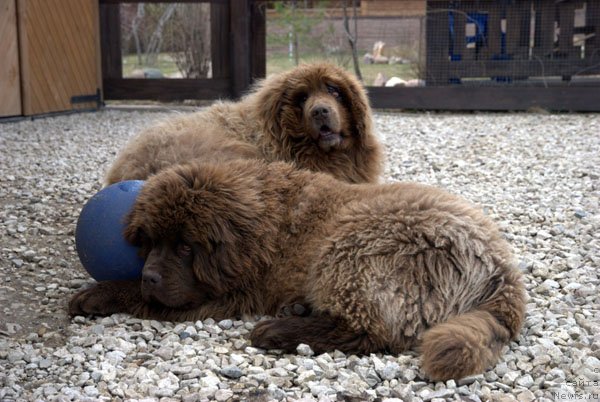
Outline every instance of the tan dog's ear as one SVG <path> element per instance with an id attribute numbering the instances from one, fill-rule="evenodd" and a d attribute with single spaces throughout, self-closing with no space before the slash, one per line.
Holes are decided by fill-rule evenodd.
<path id="1" fill-rule="evenodd" d="M 365 140 L 372 132 L 372 119 L 371 121 L 372 112 L 367 95 L 366 90 L 358 80 L 346 73 L 342 82 L 343 86 L 343 90 L 346 94 L 345 98 L 348 103 L 348 107 L 352 117 L 352 127 L 354 127 L 359 140 Z"/>
<path id="2" fill-rule="evenodd" d="M 283 104 L 287 95 L 287 87 L 286 80 L 287 74 L 280 74 L 266 79 L 259 83 L 256 89 L 255 101 L 254 108 L 257 112 L 259 121 L 264 134 L 272 139 L 277 143 L 281 142 L 282 127 L 280 123 L 280 116 Z"/>

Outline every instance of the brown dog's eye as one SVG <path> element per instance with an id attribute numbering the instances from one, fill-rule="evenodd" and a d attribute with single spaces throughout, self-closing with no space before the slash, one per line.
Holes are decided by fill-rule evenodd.
<path id="1" fill-rule="evenodd" d="M 308 94 L 303 92 L 298 94 L 297 94 L 295 98 L 297 104 L 301 106 L 308 100 Z"/>
<path id="2" fill-rule="evenodd" d="M 126 234 L 126 239 L 133 245 L 137 247 L 141 247 L 147 245 L 151 245 L 151 240 L 145 231 L 141 228 L 136 228 L 138 229 L 128 230 Z"/>
<path id="3" fill-rule="evenodd" d="M 177 246 L 177 255 L 180 257 L 185 257 L 189 256 L 191 252 L 191 248 L 188 244 L 184 243 L 179 243 Z"/>

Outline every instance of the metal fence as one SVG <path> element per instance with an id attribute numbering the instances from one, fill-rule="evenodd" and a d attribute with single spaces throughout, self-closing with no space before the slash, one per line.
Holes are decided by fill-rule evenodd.
<path id="1" fill-rule="evenodd" d="M 444 1 L 434 0 L 362 1 L 358 10 L 351 7 L 341 8 L 342 1 L 336 2 L 334 8 L 322 7 L 323 2 L 240 0 L 181 0 L 187 3 L 210 2 L 211 47 L 211 78 L 191 79 L 135 79 L 123 77 L 121 33 L 114 28 L 119 25 L 119 4 L 135 2 L 131 0 L 100 0 L 103 53 L 104 91 L 106 99 L 210 99 L 240 96 L 254 79 L 293 67 L 297 62 L 325 59 L 353 70 L 349 37 L 353 36 L 359 57 L 359 66 L 373 105 L 378 108 L 449 110 L 524 110 L 535 107 L 553 110 L 600 111 L 600 0 L 468 0 Z"/>
<path id="2" fill-rule="evenodd" d="M 600 0 L 558 1 L 539 0 L 519 1 L 492 0 L 488 1 L 429 1 L 427 11 L 427 62 L 425 79 L 428 85 L 460 84 L 465 85 L 524 85 L 528 86 L 571 85 L 579 83 L 600 82 Z"/>

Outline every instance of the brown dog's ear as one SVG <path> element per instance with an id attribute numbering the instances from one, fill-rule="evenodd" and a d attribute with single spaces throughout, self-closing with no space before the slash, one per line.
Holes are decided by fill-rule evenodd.
<path id="1" fill-rule="evenodd" d="M 137 254 L 144 259 L 146 259 L 151 251 L 153 246 L 150 238 L 147 234 L 142 228 L 138 226 L 128 225 L 124 230 L 124 236 L 127 241 L 132 245 L 138 248 Z"/>
<path id="2" fill-rule="evenodd" d="M 142 230 L 140 226 L 136 220 L 135 214 L 136 214 L 134 205 L 134 209 L 127 214 L 124 219 L 125 227 L 123 230 L 123 235 L 126 241 L 133 245 L 139 246 L 141 244 L 142 236 Z"/>
<path id="3" fill-rule="evenodd" d="M 141 227 L 133 225 L 127 225 L 124 230 L 124 238 L 131 244 L 137 247 L 140 247 L 144 245 L 147 245 L 150 241 L 149 237 L 145 231 Z"/>
<path id="4" fill-rule="evenodd" d="M 140 246 L 141 244 L 141 237 L 142 239 L 141 232 L 141 228 L 138 227 L 130 224 L 125 227 L 123 234 L 126 241 L 135 246 Z"/>
<path id="5" fill-rule="evenodd" d="M 203 245 L 202 249 L 195 252 L 194 270 L 198 279 L 209 286 L 213 295 L 217 297 L 244 287 L 248 281 L 244 277 L 252 272 L 252 267 L 248 257 L 235 250 L 239 250 L 232 238 L 228 239 L 210 240 L 208 247 Z"/>

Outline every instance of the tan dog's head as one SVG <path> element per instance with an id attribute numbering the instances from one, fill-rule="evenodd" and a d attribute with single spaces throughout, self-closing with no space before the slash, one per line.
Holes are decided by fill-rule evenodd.
<path id="1" fill-rule="evenodd" d="M 300 65 L 286 73 L 273 76 L 260 83 L 256 89 L 256 107 L 265 132 L 276 147 L 290 150 L 294 149 L 310 153 L 310 145 L 324 152 L 345 151 L 365 141 L 371 141 L 364 138 L 371 135 L 371 111 L 365 91 L 357 79 L 340 67 L 324 63 Z M 303 146 L 293 147 L 299 143 Z"/>
<path id="2" fill-rule="evenodd" d="M 294 94 L 294 100 L 302 109 L 302 115 L 304 122 L 304 130 L 318 145 L 322 149 L 327 152 L 332 148 L 345 147 L 344 141 L 348 142 L 349 138 L 349 119 L 348 112 L 342 102 L 342 96 L 338 87 L 331 83 L 322 83 L 319 88 L 311 88 L 304 91 L 302 89 L 296 94 Z M 290 131 L 290 135 L 294 135 L 298 136 L 298 132 Z M 288 118 L 293 118 L 296 116 L 288 116 Z M 300 136 L 305 134 L 300 132 Z"/>
<path id="3" fill-rule="evenodd" d="M 162 171 L 148 180 L 139 194 L 132 210 L 128 216 L 124 235 L 129 242 L 139 247 L 145 262 L 142 274 L 142 295 L 145 301 L 180 310 L 192 309 L 212 300 L 218 300 L 233 291 L 243 291 L 246 286 L 250 287 L 256 278 L 264 256 L 258 254 L 270 247 L 263 237 L 264 233 L 275 230 L 263 219 L 258 219 L 257 214 L 264 213 L 264 204 L 260 202 L 253 185 L 256 175 L 251 172 L 260 161 L 239 162 L 236 169 L 224 164 L 219 165 L 201 164 L 182 165 Z"/>

